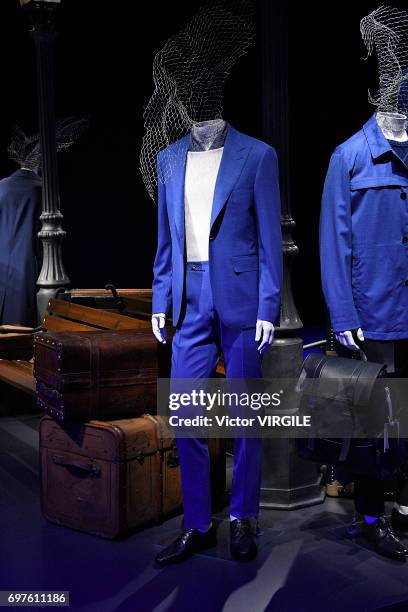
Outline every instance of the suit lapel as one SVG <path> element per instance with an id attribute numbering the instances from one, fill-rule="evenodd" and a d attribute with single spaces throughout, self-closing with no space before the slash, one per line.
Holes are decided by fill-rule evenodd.
<path id="1" fill-rule="evenodd" d="M 249 152 L 249 147 L 245 145 L 240 133 L 228 125 L 227 135 L 225 140 L 223 153 L 217 177 L 212 207 L 211 222 L 211 228 L 226 202 L 234 187 L 241 173 Z"/>
<path id="2" fill-rule="evenodd" d="M 220 213 L 241 173 L 249 152 L 250 148 L 244 144 L 244 140 L 238 131 L 228 125 L 227 133 L 224 145 L 224 149 L 217 177 L 214 193 L 211 217 L 211 227 Z M 186 162 L 191 135 L 189 133 L 176 144 L 176 148 L 166 153 L 171 157 L 164 163 L 175 166 L 172 179 L 173 199 L 173 216 L 177 233 L 181 246 L 183 247 L 185 236 L 184 197 Z"/>
<path id="3" fill-rule="evenodd" d="M 175 166 L 172 180 L 173 192 L 173 196 L 172 200 L 173 204 L 173 216 L 177 233 L 179 238 L 180 243 L 183 247 L 185 231 L 184 212 L 184 197 L 185 175 L 188 149 L 191 136 L 189 134 L 184 137 L 176 144 L 173 146 L 177 147 L 169 154 L 172 159 L 166 160 L 170 168 L 172 164 Z"/>

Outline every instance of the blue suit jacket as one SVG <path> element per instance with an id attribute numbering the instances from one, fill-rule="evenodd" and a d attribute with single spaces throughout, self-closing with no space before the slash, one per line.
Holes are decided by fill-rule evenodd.
<path id="1" fill-rule="evenodd" d="M 279 324 L 281 286 L 282 282 L 282 247 L 277 157 L 274 149 L 262 142 L 241 133 L 228 125 L 223 154 L 217 178 L 213 200 L 209 241 L 210 275 L 214 304 L 225 326 L 237 328 L 255 326 L 257 318 Z M 185 260 L 184 187 L 187 153 L 191 136 L 187 135 L 158 154 L 158 170 L 159 178 L 171 169 L 171 177 L 164 181 L 159 181 L 158 206 L 158 245 L 154 265 L 152 313 L 169 313 L 172 305 L 173 324 L 177 325 L 180 319 L 185 275 Z"/>
<path id="2" fill-rule="evenodd" d="M 0 181 L 0 324 L 17 324 L 31 326 L 37 324 L 36 289 L 36 281 L 40 270 L 39 243 L 37 236 L 39 229 L 39 217 L 41 213 L 41 180 L 33 171 L 19 170 L 10 176 Z"/>
<path id="3" fill-rule="evenodd" d="M 408 338 L 408 170 L 392 149 L 373 116 L 361 130 L 334 151 L 327 174 L 323 195 L 320 225 L 320 245 L 322 280 L 323 288 L 331 319 L 333 330 L 338 331 L 350 330 L 362 327 L 366 339 L 393 340 Z"/>

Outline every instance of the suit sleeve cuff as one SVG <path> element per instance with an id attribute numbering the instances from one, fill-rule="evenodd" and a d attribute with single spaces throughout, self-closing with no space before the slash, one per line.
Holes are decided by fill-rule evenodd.
<path id="1" fill-rule="evenodd" d="M 276 306 L 265 306 L 259 307 L 257 316 L 257 320 L 269 321 L 275 326 L 279 326 L 280 322 L 280 305 Z"/>
<path id="2" fill-rule="evenodd" d="M 332 320 L 331 324 L 334 332 L 337 333 L 359 329 L 361 325 L 358 319 L 346 319 L 342 320 Z"/>

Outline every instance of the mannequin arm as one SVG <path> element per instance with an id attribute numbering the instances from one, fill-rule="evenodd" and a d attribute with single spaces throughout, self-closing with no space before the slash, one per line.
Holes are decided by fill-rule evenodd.
<path id="1" fill-rule="evenodd" d="M 351 330 L 347 330 L 347 331 L 335 333 L 336 340 L 341 344 L 346 347 L 353 350 L 359 350 L 360 348 L 356 343 L 353 337 L 353 333 Z M 356 332 L 359 340 L 363 342 L 364 341 L 364 337 L 361 327 Z"/>
<path id="2" fill-rule="evenodd" d="M 156 338 L 160 343 L 164 344 L 166 343 L 165 334 L 165 325 L 166 317 L 165 313 L 157 313 L 152 315 L 152 330 Z"/>
<path id="3" fill-rule="evenodd" d="M 257 319 L 279 325 L 281 291 L 283 274 L 282 268 L 281 210 L 278 177 L 278 166 L 276 153 L 273 148 L 268 147 L 259 163 L 255 180 L 254 193 L 254 203 L 256 216 L 259 258 L 259 295 Z"/>
<path id="4" fill-rule="evenodd" d="M 171 304 L 172 266 L 172 246 L 166 199 L 166 191 L 165 186 L 160 179 L 162 175 L 160 169 L 160 153 L 158 159 L 158 175 L 159 179 L 158 190 L 158 233 L 157 250 L 154 262 L 153 269 L 152 302 L 152 312 L 168 314 Z"/>
<path id="5" fill-rule="evenodd" d="M 330 315 L 332 328 L 337 334 L 346 331 L 360 328 L 359 317 L 354 302 L 352 287 L 352 231 L 350 185 L 350 177 L 347 163 L 341 150 L 337 149 L 332 156 L 326 178 L 323 194 L 320 221 L 320 254 L 322 285 L 323 291 Z"/>
<path id="6" fill-rule="evenodd" d="M 274 326 L 271 322 L 262 320 L 257 320 L 256 326 L 256 330 L 255 341 L 257 342 L 261 340 L 258 350 L 261 354 L 267 350 L 272 343 L 274 338 Z"/>

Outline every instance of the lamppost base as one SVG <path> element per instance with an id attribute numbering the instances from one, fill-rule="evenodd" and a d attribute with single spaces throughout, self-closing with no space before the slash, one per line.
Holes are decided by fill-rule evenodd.
<path id="1" fill-rule="evenodd" d="M 38 326 L 42 322 L 45 312 L 46 312 L 49 300 L 54 298 L 59 288 L 63 286 L 61 283 L 60 285 L 51 287 L 42 287 L 38 290 L 37 295 L 37 316 L 38 322 L 37 320 Z"/>

